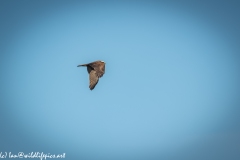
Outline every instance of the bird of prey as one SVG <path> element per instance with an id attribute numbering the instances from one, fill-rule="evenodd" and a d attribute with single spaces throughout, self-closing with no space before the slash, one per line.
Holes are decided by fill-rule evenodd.
<path id="1" fill-rule="evenodd" d="M 88 67 L 87 68 L 87 70 L 89 74 L 89 86 L 90 90 L 93 90 L 97 84 L 99 80 L 99 78 L 101 78 L 105 72 L 105 63 L 106 62 L 98 60 L 100 61 L 90 62 L 92 63 L 78 65 L 77 67 L 84 66 Z"/>

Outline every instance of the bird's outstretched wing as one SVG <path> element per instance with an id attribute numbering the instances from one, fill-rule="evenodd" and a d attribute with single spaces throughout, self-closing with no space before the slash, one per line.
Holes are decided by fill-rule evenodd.
<path id="1" fill-rule="evenodd" d="M 82 65 L 78 65 L 77 67 L 86 66 L 87 68 L 88 73 L 90 74 L 91 71 L 95 69 L 92 67 L 90 66 L 92 65 L 86 64 L 80 64 Z"/>
<path id="2" fill-rule="evenodd" d="M 93 90 L 97 84 L 99 79 L 99 77 L 97 75 L 95 70 L 91 70 L 91 72 L 89 74 L 89 86 L 90 90 Z"/>

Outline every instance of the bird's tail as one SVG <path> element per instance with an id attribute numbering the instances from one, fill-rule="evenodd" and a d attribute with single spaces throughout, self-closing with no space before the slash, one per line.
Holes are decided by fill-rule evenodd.
<path id="1" fill-rule="evenodd" d="M 87 66 L 87 64 L 82 64 L 80 65 L 76 66 L 78 67 L 83 66 Z"/>

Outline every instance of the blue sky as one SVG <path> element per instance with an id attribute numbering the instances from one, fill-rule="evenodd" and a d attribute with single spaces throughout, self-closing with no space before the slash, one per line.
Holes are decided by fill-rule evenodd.
<path id="1" fill-rule="evenodd" d="M 239 48 L 235 40 L 240 38 L 236 28 L 237 21 L 231 17 L 238 5 L 229 5 L 221 4 L 217 7 L 200 6 L 196 3 L 188 3 L 180 4 L 173 1 L 169 3 L 144 2 L 138 3 L 122 2 L 106 3 L 65 1 L 39 2 L 22 1 L 21 4 L 2 1 L 1 19 L 5 22 L 0 31 L 2 35 L 1 46 L 1 124 L 4 128 L 1 137 L 2 144 L 0 151 L 24 152 L 41 151 L 49 153 L 66 153 L 68 159 L 188 159 L 200 157 L 206 159 L 229 158 L 236 159 L 240 157 L 238 150 L 240 144 L 239 129 L 239 65 Z M 93 91 L 89 90 L 88 74 L 86 68 L 78 68 L 76 65 L 91 62 L 97 60 L 102 60 L 106 62 L 106 72 Z M 211 10 L 222 13 L 224 7 L 229 10 L 229 15 L 225 17 L 217 16 Z M 220 17 L 224 19 L 228 24 L 219 21 Z"/>

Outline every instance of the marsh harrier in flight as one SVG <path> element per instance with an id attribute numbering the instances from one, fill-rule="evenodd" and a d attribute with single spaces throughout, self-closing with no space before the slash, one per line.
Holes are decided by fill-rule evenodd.
<path id="1" fill-rule="evenodd" d="M 93 62 L 86 64 L 79 65 L 76 67 L 85 66 L 87 67 L 87 70 L 89 74 L 89 86 L 90 90 L 93 90 L 97 84 L 99 80 L 99 78 L 101 78 L 105 72 L 105 62 L 103 61 L 97 61 Z"/>

